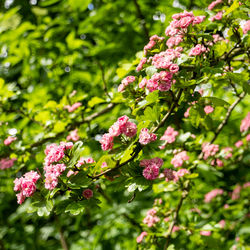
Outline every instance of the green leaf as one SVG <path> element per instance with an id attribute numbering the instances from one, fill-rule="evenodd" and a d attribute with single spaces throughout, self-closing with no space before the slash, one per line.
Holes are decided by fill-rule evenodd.
<path id="1" fill-rule="evenodd" d="M 88 106 L 92 107 L 91 108 L 98 104 L 106 102 L 105 101 L 105 100 L 99 97 L 96 96 L 94 97 L 88 102 Z"/>
<path id="2" fill-rule="evenodd" d="M 80 201 L 76 202 L 72 202 L 66 207 L 65 212 L 69 212 L 73 215 L 77 215 L 81 213 L 85 210 L 85 207 L 87 203 L 87 201 Z"/>
<path id="3" fill-rule="evenodd" d="M 203 97 L 200 99 L 204 100 L 207 100 L 213 104 L 215 106 L 230 106 L 230 104 L 222 99 L 221 99 L 214 97 Z"/>
<path id="4" fill-rule="evenodd" d="M 68 164 L 69 167 L 73 167 L 76 164 L 80 157 L 80 155 L 84 148 L 82 147 L 83 143 L 82 141 L 79 141 L 75 143 L 71 150 L 71 153 L 72 157 L 69 163 Z"/>
<path id="5" fill-rule="evenodd" d="M 200 175 L 197 173 L 193 173 L 189 175 L 185 175 L 185 178 L 192 179 L 196 178 Z"/>
<path id="6" fill-rule="evenodd" d="M 224 14 L 223 16 L 226 16 L 237 9 L 240 5 L 239 6 L 239 1 L 238 0 L 234 0 L 233 4 L 230 6 Z"/>

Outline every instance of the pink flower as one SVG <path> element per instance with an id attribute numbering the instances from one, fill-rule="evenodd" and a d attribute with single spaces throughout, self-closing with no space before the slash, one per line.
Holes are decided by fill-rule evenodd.
<path id="1" fill-rule="evenodd" d="M 72 112 L 79 108 L 82 104 L 80 102 L 76 102 L 78 103 L 74 103 L 71 107 L 70 105 L 65 105 L 64 108 L 65 109 L 69 110 L 68 111 L 68 112 Z"/>
<path id="2" fill-rule="evenodd" d="M 180 230 L 180 227 L 178 226 L 174 226 L 172 230 L 173 233 Z"/>
<path id="3" fill-rule="evenodd" d="M 29 197 L 33 195 L 36 190 L 36 185 L 35 185 L 40 176 L 37 172 L 33 171 L 29 171 L 31 172 L 27 172 L 24 176 L 20 178 L 16 178 L 14 181 L 15 186 L 14 187 L 14 191 L 20 191 L 19 195 L 18 193 L 17 196 L 17 203 L 22 204 L 26 197 Z"/>
<path id="4" fill-rule="evenodd" d="M 171 88 L 171 84 L 172 74 L 171 72 L 164 71 L 160 71 L 162 72 L 156 73 L 147 81 L 147 86 L 146 84 L 147 89 L 151 92 L 157 90 L 157 89 L 161 91 L 167 91 Z"/>
<path id="5" fill-rule="evenodd" d="M 170 72 L 175 73 L 177 73 L 179 70 L 179 66 L 176 64 L 172 64 L 169 68 Z"/>
<path id="6" fill-rule="evenodd" d="M 200 231 L 200 235 L 205 236 L 210 236 L 211 235 L 211 231 Z"/>
<path id="7" fill-rule="evenodd" d="M 249 133 L 246 137 L 246 141 L 249 142 L 250 140 L 250 135 Z"/>
<path id="8" fill-rule="evenodd" d="M 82 194 L 86 199 L 91 199 L 89 198 L 93 197 L 93 191 L 90 189 L 85 189 Z"/>
<path id="9" fill-rule="evenodd" d="M 247 188 L 250 187 L 250 182 L 246 182 L 245 184 L 244 182 L 243 188 Z"/>
<path id="10" fill-rule="evenodd" d="M 224 228 L 226 224 L 225 220 L 220 220 L 222 221 L 218 221 L 220 222 L 218 224 L 222 227 L 220 228 Z"/>
<path id="11" fill-rule="evenodd" d="M 206 142 L 207 143 L 203 143 L 202 146 L 203 159 L 205 160 L 210 156 L 214 156 L 219 150 L 219 146 L 215 144 L 211 144 Z"/>
<path id="12" fill-rule="evenodd" d="M 119 122 L 115 122 L 109 129 L 109 134 L 113 137 L 119 136 L 121 134 L 121 130 Z"/>
<path id="13" fill-rule="evenodd" d="M 222 148 L 222 152 L 223 154 L 225 159 L 228 159 L 232 157 L 232 153 L 233 149 L 231 147 L 227 147 L 223 149 Z"/>
<path id="14" fill-rule="evenodd" d="M 62 145 L 51 144 L 47 146 L 45 150 L 46 158 L 45 156 L 45 161 L 47 165 L 50 165 L 51 163 L 60 161 L 64 156 L 65 155 L 64 153 L 65 147 Z"/>
<path id="15" fill-rule="evenodd" d="M 189 112 L 191 108 L 192 107 L 188 107 L 188 108 L 184 114 L 184 117 L 187 118 L 189 117 Z"/>
<path id="16" fill-rule="evenodd" d="M 153 133 L 149 133 L 149 130 L 146 128 L 142 128 L 139 136 L 139 142 L 143 145 L 145 145 L 151 142 L 156 140 L 157 138 L 157 136 Z"/>
<path id="17" fill-rule="evenodd" d="M 10 136 L 8 137 L 4 140 L 4 144 L 7 145 L 9 145 L 16 140 L 17 140 L 17 137 L 14 137 Z"/>
<path id="18" fill-rule="evenodd" d="M 70 176 L 78 174 L 79 171 L 75 171 L 75 172 L 71 170 L 69 170 L 67 174 L 68 179 Z"/>
<path id="19" fill-rule="evenodd" d="M 240 140 L 236 142 L 235 145 L 237 148 L 241 147 L 243 145 L 243 141 Z"/>
<path id="20" fill-rule="evenodd" d="M 219 12 L 214 16 L 210 18 L 210 21 L 214 22 L 212 21 L 216 20 L 221 20 L 223 16 L 223 12 L 221 11 Z"/>
<path id="21" fill-rule="evenodd" d="M 204 202 L 207 203 L 208 203 L 214 198 L 218 195 L 221 195 L 225 192 L 221 189 L 215 189 L 211 191 L 205 195 L 205 197 Z"/>
<path id="22" fill-rule="evenodd" d="M 68 135 L 66 139 L 69 141 L 70 140 L 74 141 L 78 141 L 80 138 L 78 134 L 78 129 L 74 129 L 76 130 L 71 131 L 69 135 Z"/>
<path id="23" fill-rule="evenodd" d="M 217 5 L 223 2 L 223 0 L 215 0 L 217 1 L 213 1 L 208 7 L 209 10 L 211 10 Z"/>
<path id="24" fill-rule="evenodd" d="M 144 89 L 147 84 L 147 79 L 145 78 L 143 78 L 141 82 L 139 84 L 139 88 L 140 88 Z"/>
<path id="25" fill-rule="evenodd" d="M 159 139 L 161 140 L 165 140 L 167 144 L 168 143 L 173 143 L 175 141 L 176 137 L 178 134 L 178 132 L 173 129 L 175 128 L 173 128 L 170 126 L 169 126 L 164 133 L 164 135 Z M 163 148 L 166 146 L 161 147 Z"/>
<path id="26" fill-rule="evenodd" d="M 243 33 L 246 34 L 247 34 L 247 33 L 250 29 L 250 20 L 249 20 L 244 24 L 243 29 Z"/>
<path id="27" fill-rule="evenodd" d="M 14 158 L 10 159 L 8 158 L 4 158 L 0 160 L 0 169 L 4 170 L 5 169 L 9 168 L 13 166 L 15 161 L 18 159 Z"/>
<path id="28" fill-rule="evenodd" d="M 126 124 L 127 125 L 123 128 L 122 133 L 123 133 L 127 136 L 131 138 L 135 136 L 137 132 L 137 128 L 136 124 L 128 121 Z"/>
<path id="29" fill-rule="evenodd" d="M 147 232 L 142 232 L 137 238 L 137 240 L 136 238 L 137 243 L 141 243 L 142 242 L 144 237 L 147 236 Z"/>
<path id="30" fill-rule="evenodd" d="M 216 159 L 216 163 L 218 167 L 223 167 L 224 165 L 223 161 L 219 160 L 221 159 Z"/>
<path id="31" fill-rule="evenodd" d="M 214 108 L 213 107 L 208 105 L 209 106 L 205 106 L 204 110 L 206 114 L 212 113 L 214 110 Z"/>
<path id="32" fill-rule="evenodd" d="M 161 158 L 156 157 L 156 158 L 149 159 L 145 159 L 140 161 L 140 166 L 145 167 L 147 167 L 154 164 L 159 168 L 163 165 L 164 162 L 163 161 Z"/>
<path id="33" fill-rule="evenodd" d="M 193 19 L 193 18 L 189 16 L 188 16 L 181 18 L 178 24 L 180 28 L 181 27 L 182 29 L 187 28 L 191 23 L 192 25 Z"/>
<path id="34" fill-rule="evenodd" d="M 233 191 L 232 194 L 232 200 L 236 200 L 240 198 L 241 185 L 240 187 L 240 185 L 236 185 L 236 186 Z"/>
<path id="35" fill-rule="evenodd" d="M 123 116 L 119 118 L 118 117 L 117 123 L 118 121 L 121 130 L 125 128 L 126 126 L 127 121 L 128 122 L 129 119 L 130 118 L 125 115 Z"/>
<path id="36" fill-rule="evenodd" d="M 167 178 L 165 179 L 168 183 L 168 181 L 175 180 L 175 176 L 174 172 L 176 172 L 171 169 L 164 169 L 163 174 L 164 172 L 164 176 Z"/>
<path id="37" fill-rule="evenodd" d="M 192 25 L 193 23 L 193 25 L 198 24 L 204 21 L 206 17 L 207 16 L 198 16 L 194 17 L 193 21 Z"/>
<path id="38" fill-rule="evenodd" d="M 102 150 L 106 151 L 113 148 L 113 137 L 108 133 L 107 133 L 103 135 L 101 140 L 100 141 L 102 149 Z"/>
<path id="39" fill-rule="evenodd" d="M 201 54 L 206 52 L 206 48 L 202 45 L 200 44 L 198 44 L 190 50 L 189 55 L 190 56 L 197 56 L 201 55 Z"/>
<path id="40" fill-rule="evenodd" d="M 142 70 L 143 66 L 147 61 L 147 59 L 148 58 L 144 57 L 140 60 L 140 62 L 136 68 L 137 73 L 138 72 Z"/>
<path id="41" fill-rule="evenodd" d="M 171 161 L 171 164 L 175 166 L 173 167 L 181 167 L 184 162 L 185 161 L 189 160 L 189 156 L 188 156 L 186 151 L 183 151 L 179 153 L 174 155 L 174 156 Z"/>
<path id="42" fill-rule="evenodd" d="M 124 91 L 126 86 L 127 86 L 135 81 L 135 77 L 133 76 L 128 76 L 122 80 L 121 83 L 118 88 L 118 92 L 122 92 Z"/>
<path id="43" fill-rule="evenodd" d="M 166 38 L 162 37 L 158 37 L 157 35 L 154 35 L 150 37 L 150 41 L 149 42 L 144 48 L 144 54 L 147 55 L 147 52 L 153 48 L 156 44 L 164 40 Z"/>
<path id="44" fill-rule="evenodd" d="M 88 164 L 95 163 L 94 159 L 91 157 L 86 158 L 82 157 L 81 156 L 76 165 L 78 167 L 79 167 L 85 164 Z"/>
<path id="45" fill-rule="evenodd" d="M 159 217 L 156 216 L 157 211 L 155 209 L 151 209 L 147 212 L 147 216 L 143 219 L 143 223 L 146 224 L 147 224 L 148 227 L 152 227 L 154 225 L 158 222 L 160 221 Z"/>
<path id="46" fill-rule="evenodd" d="M 250 127 L 250 113 L 249 111 L 247 115 L 241 122 L 240 131 L 243 132 L 247 131 Z"/>
<path id="47" fill-rule="evenodd" d="M 148 166 L 149 167 L 144 168 L 143 172 L 143 176 L 147 179 L 149 180 L 153 180 L 157 178 L 159 175 L 159 168 L 156 164 L 152 164 Z"/>

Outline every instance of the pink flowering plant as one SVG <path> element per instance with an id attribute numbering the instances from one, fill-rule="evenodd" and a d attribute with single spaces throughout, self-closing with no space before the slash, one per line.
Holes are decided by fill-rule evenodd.
<path id="1" fill-rule="evenodd" d="M 66 90 L 67 94 L 48 95 L 45 105 L 37 99 L 32 103 L 24 102 L 25 111 L 21 110 L 15 119 L 11 115 L 1 127 L 0 177 L 7 177 L 11 184 L 11 195 L 16 194 L 16 201 L 28 213 L 60 221 L 61 225 L 70 225 L 66 218 L 78 221 L 76 228 L 84 227 L 92 230 L 80 232 L 84 236 L 100 231 L 109 239 L 107 244 L 113 241 L 107 231 L 115 235 L 119 230 L 119 224 L 128 223 L 130 235 L 126 236 L 131 243 L 118 249 L 216 249 L 245 249 L 250 243 L 249 239 L 250 215 L 249 207 L 250 181 L 250 122 L 249 47 L 250 43 L 249 22 L 249 2 L 217 0 L 208 4 L 205 10 L 184 11 L 172 15 L 166 23 L 166 27 L 157 34 L 153 34 L 131 63 L 120 64 L 113 69 L 106 70 L 97 56 L 94 61 L 101 70 L 97 82 L 103 81 L 103 91 L 100 86 L 81 90 L 75 90 L 76 84 Z M 69 48 L 78 49 L 82 46 L 86 51 L 90 42 L 78 40 L 71 44 L 74 32 L 66 38 Z M 75 77 L 87 77 L 80 71 L 68 79 L 75 83 Z M 68 250 L 61 227 L 60 235 L 63 249 Z M 28 88 L 22 99 L 28 99 L 33 93 L 32 88 Z M 8 107 L 7 96 L 1 107 Z M 77 56 L 73 56 L 64 60 L 74 61 Z M 13 88 L 13 95 L 19 96 L 19 92 Z M 97 53 L 93 48 L 89 58 Z M 19 118 L 26 110 L 27 116 Z M 89 249 L 96 247 L 92 241 Z M 25 128 L 30 124 L 32 132 Z M 90 78 L 95 76 L 95 67 Z M 117 228 L 113 232 L 111 223 Z"/>

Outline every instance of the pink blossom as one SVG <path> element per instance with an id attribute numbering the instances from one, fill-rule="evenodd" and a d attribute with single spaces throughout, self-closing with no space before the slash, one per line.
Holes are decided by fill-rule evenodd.
<path id="1" fill-rule="evenodd" d="M 202 45 L 200 44 L 198 44 L 190 50 L 189 55 L 190 56 L 197 56 L 201 55 L 201 54 L 206 52 L 206 48 Z"/>
<path id="2" fill-rule="evenodd" d="M 173 48 L 175 46 L 179 45 L 179 42 L 180 44 L 183 40 L 183 36 L 179 35 L 178 35 L 174 37 L 170 37 L 167 41 L 166 44 L 168 47 L 169 48 Z"/>
<path id="3" fill-rule="evenodd" d="M 218 195 L 221 195 L 225 192 L 221 189 L 215 189 L 211 191 L 206 194 L 205 197 L 204 202 L 207 203 L 208 203 L 214 198 Z"/>
<path id="4" fill-rule="evenodd" d="M 244 141 L 240 140 L 236 142 L 235 145 L 237 148 L 241 147 L 243 144 L 243 142 Z"/>
<path id="5" fill-rule="evenodd" d="M 157 35 L 154 35 L 150 37 L 150 41 L 149 42 L 144 48 L 144 54 L 147 55 L 147 52 L 153 48 L 156 44 L 164 40 L 166 38 L 162 37 L 158 37 Z"/>
<path id="6" fill-rule="evenodd" d="M 202 146 L 203 159 L 205 160 L 210 156 L 214 156 L 219 150 L 219 146 L 215 144 L 211 144 L 206 142 L 207 143 L 203 143 Z"/>
<path id="7" fill-rule="evenodd" d="M 159 217 L 156 216 L 157 211 L 155 209 L 151 209 L 147 212 L 147 216 L 144 218 L 143 222 L 145 225 L 146 223 L 148 227 L 152 227 L 154 225 L 158 222 L 160 221 Z"/>
<path id="8" fill-rule="evenodd" d="M 226 203 L 223 207 L 224 209 L 228 209 L 229 207 L 228 203 L 227 205 Z"/>
<path id="9" fill-rule="evenodd" d="M 79 171 L 75 171 L 69 170 L 67 174 L 68 179 L 70 176 L 78 174 Z"/>
<path id="10" fill-rule="evenodd" d="M 163 165 L 164 162 L 163 161 L 161 158 L 156 157 L 156 158 L 149 159 L 145 159 L 140 161 L 140 166 L 145 167 L 149 167 L 149 166 L 154 164 L 155 165 L 159 168 Z"/>
<path id="11" fill-rule="evenodd" d="M 165 132 L 164 131 L 164 135 L 159 139 L 161 140 L 165 140 L 167 144 L 168 143 L 173 143 L 175 141 L 176 137 L 178 134 L 178 132 L 174 130 L 175 129 L 170 126 L 168 126 Z M 164 145 L 163 148 L 165 147 Z"/>
<path id="12" fill-rule="evenodd" d="M 86 158 L 82 157 L 81 156 L 76 165 L 78 167 L 79 167 L 85 164 L 88 164 L 95 163 L 94 159 L 90 157 Z"/>
<path id="13" fill-rule="evenodd" d="M 180 230 L 180 227 L 175 225 L 172 230 L 173 233 Z"/>
<path id="14" fill-rule="evenodd" d="M 189 114 L 191 107 L 188 107 L 185 113 L 184 112 L 184 117 L 187 118 L 189 117 Z"/>
<path id="15" fill-rule="evenodd" d="M 82 194 L 86 199 L 91 199 L 89 198 L 93 197 L 93 191 L 90 189 L 85 189 Z"/>
<path id="16" fill-rule="evenodd" d="M 147 179 L 149 180 L 153 180 L 157 178 L 159 175 L 159 168 L 156 164 L 152 164 L 148 166 L 149 167 L 144 168 L 143 172 L 143 176 Z"/>
<path id="17" fill-rule="evenodd" d="M 142 70 L 143 66 L 147 61 L 147 59 L 148 58 L 144 57 L 140 60 L 140 62 L 136 68 L 137 73 L 138 72 Z"/>
<path id="18" fill-rule="evenodd" d="M 119 136 L 121 134 L 121 130 L 119 122 L 115 122 L 109 129 L 109 134 L 113 137 Z"/>
<path id="19" fill-rule="evenodd" d="M 118 117 L 117 123 L 118 121 L 121 130 L 126 127 L 126 123 L 128 122 L 129 118 L 129 117 L 125 115 L 123 116 L 119 118 Z"/>
<path id="20" fill-rule="evenodd" d="M 143 145 L 145 145 L 151 142 L 156 140 L 157 138 L 157 136 L 153 133 L 149 133 L 149 130 L 146 128 L 142 128 L 139 136 L 139 142 Z"/>
<path id="21" fill-rule="evenodd" d="M 245 184 L 244 182 L 243 188 L 247 188 L 250 187 L 250 182 L 246 182 Z"/>
<path id="22" fill-rule="evenodd" d="M 45 159 L 46 164 L 49 165 L 54 162 L 58 162 L 59 161 L 63 158 L 65 154 L 64 153 L 65 147 L 62 145 L 58 145 L 54 143 L 55 144 L 51 144 L 46 147 L 45 152 L 46 156 Z"/>
<path id="23" fill-rule="evenodd" d="M 223 16 L 223 12 L 222 11 L 218 12 L 214 17 L 213 15 L 210 19 L 210 21 L 214 22 L 212 21 L 216 20 L 221 20 Z"/>
<path id="24" fill-rule="evenodd" d="M 137 238 L 137 240 L 136 238 L 137 243 L 141 243 L 142 242 L 144 237 L 147 236 L 147 232 L 142 232 Z"/>
<path id="25" fill-rule="evenodd" d="M 172 64 L 169 68 L 170 72 L 173 73 L 177 73 L 179 70 L 179 66 L 176 64 Z"/>
<path id="26" fill-rule="evenodd" d="M 223 149 L 222 148 L 222 152 L 223 154 L 225 159 L 228 159 L 232 157 L 232 153 L 233 149 L 231 147 L 227 147 Z"/>
<path id="27" fill-rule="evenodd" d="M 180 169 L 176 172 L 175 170 L 173 173 L 175 176 L 174 180 L 175 182 L 179 180 L 180 177 L 182 177 L 187 174 L 190 174 L 189 170 L 185 169 Z"/>
<path id="28" fill-rule="evenodd" d="M 246 137 L 246 141 L 249 142 L 250 140 L 250 135 L 249 133 Z"/>
<path id="29" fill-rule="evenodd" d="M 131 138 L 135 136 L 137 132 L 137 127 L 135 123 L 131 122 L 128 121 L 126 124 L 127 125 L 123 128 L 122 133 L 123 133 L 127 136 Z"/>
<path id="30" fill-rule="evenodd" d="M 249 20 L 244 24 L 243 29 L 243 33 L 246 34 L 247 34 L 247 33 L 250 29 L 250 20 Z"/>
<path id="31" fill-rule="evenodd" d="M 175 154 L 171 161 L 171 164 L 175 166 L 173 167 L 181 167 L 184 162 L 185 161 L 189 160 L 189 156 L 188 156 L 186 151 L 182 151 L 182 152 Z"/>
<path id="32" fill-rule="evenodd" d="M 223 2 L 223 0 L 215 0 L 217 1 L 213 1 L 208 7 L 209 10 L 211 10 L 217 5 Z"/>
<path id="33" fill-rule="evenodd" d="M 204 109 L 205 113 L 208 114 L 213 112 L 214 110 L 214 108 L 213 107 L 208 105 L 209 106 L 205 106 Z"/>
<path id="34" fill-rule="evenodd" d="M 16 178 L 14 181 L 15 186 L 14 187 L 14 191 L 20 191 L 19 195 L 18 193 L 17 196 L 17 202 L 20 204 L 22 204 L 26 197 L 29 197 L 33 195 L 36 190 L 36 185 L 35 185 L 40 176 L 37 172 L 33 171 L 29 171 L 31 172 L 27 172 L 24 176 L 20 178 Z"/>
<path id="35" fill-rule="evenodd" d="M 17 140 L 17 137 L 14 137 L 10 136 L 8 137 L 4 140 L 4 144 L 7 145 L 9 145 L 16 140 Z"/>
<path id="36" fill-rule="evenodd" d="M 71 131 L 69 135 L 68 135 L 66 139 L 69 141 L 70 140 L 74 141 L 78 141 L 80 138 L 78 134 L 78 129 L 74 129 L 76 130 Z"/>
<path id="37" fill-rule="evenodd" d="M 157 89 L 161 91 L 167 91 L 171 88 L 171 84 L 172 74 L 171 72 L 164 71 L 160 71 L 162 72 L 156 73 L 147 81 L 147 86 L 146 84 L 147 90 L 148 88 L 150 92 L 157 90 Z"/>
<path id="38" fill-rule="evenodd" d="M 236 186 L 233 191 L 232 194 L 232 200 L 236 200 L 240 198 L 241 185 L 240 187 L 240 185 L 236 185 Z"/>
<path id="39" fill-rule="evenodd" d="M 224 228 L 226 224 L 225 220 L 220 220 L 222 221 L 218 221 L 220 222 L 218 224 L 222 227 L 220 228 Z"/>
<path id="40" fill-rule="evenodd" d="M 240 131 L 243 132 L 247 131 L 250 127 L 250 113 L 249 111 L 247 115 L 241 122 Z"/>
<path id="41" fill-rule="evenodd" d="M 65 105 L 64 108 L 65 109 L 69 110 L 68 111 L 68 112 L 72 112 L 79 108 L 82 104 L 80 102 L 76 102 L 78 103 L 74 103 L 71 107 L 70 105 Z"/>
<path id="42" fill-rule="evenodd" d="M 219 160 L 221 159 L 216 159 L 216 163 L 218 167 L 223 167 L 224 165 L 223 161 Z"/>
<path id="43" fill-rule="evenodd" d="M 165 179 L 168 183 L 168 181 L 175 180 L 176 172 L 171 169 L 167 169 L 169 168 L 165 169 L 164 168 L 163 174 L 164 172 L 164 176 L 167 178 Z"/>
<path id="44" fill-rule="evenodd" d="M 13 166 L 15 161 L 18 159 L 16 158 L 11 158 L 13 159 L 8 158 L 4 158 L 0 160 L 0 169 L 4 170 L 5 169 L 9 168 Z"/>
<path id="45" fill-rule="evenodd" d="M 192 21 L 193 25 L 199 24 L 205 20 L 206 16 L 197 16 L 193 18 L 193 23 Z"/>
<path id="46" fill-rule="evenodd" d="M 145 78 L 144 77 L 140 83 L 139 82 L 139 87 L 143 89 L 144 89 L 147 84 L 147 79 Z"/>
<path id="47" fill-rule="evenodd" d="M 106 162 L 105 162 L 103 162 L 101 166 L 101 168 L 109 167 L 108 166 Z"/>
<path id="48" fill-rule="evenodd" d="M 60 147 L 61 145 L 64 149 L 65 150 L 71 149 L 73 147 L 73 143 L 71 142 L 60 142 Z"/>
<path id="49" fill-rule="evenodd" d="M 108 133 L 107 133 L 103 135 L 101 140 L 100 141 L 102 149 L 102 150 L 106 151 L 113 148 L 113 137 Z"/>
<path id="50" fill-rule="evenodd" d="M 211 231 L 200 231 L 200 235 L 205 236 L 210 236 L 211 235 Z"/>

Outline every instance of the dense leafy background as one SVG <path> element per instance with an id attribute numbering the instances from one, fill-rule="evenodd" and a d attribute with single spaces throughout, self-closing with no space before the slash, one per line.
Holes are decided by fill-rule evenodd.
<path id="1" fill-rule="evenodd" d="M 85 142 L 83 154 L 91 156 L 97 160 L 102 156 L 98 139 L 113 123 L 117 117 L 131 112 L 126 103 L 116 91 L 121 79 L 134 69 L 138 62 L 143 47 L 148 41 L 149 36 L 154 34 L 163 35 L 172 15 L 185 9 L 192 10 L 197 14 L 207 14 L 204 10 L 210 1 L 189 0 L 175 1 L 151 0 L 120 0 L 116 1 L 106 0 L 39 0 L 29 1 L 16 0 L 12 1 L 1 1 L 0 6 L 0 139 L 0 152 L 1 158 L 8 156 L 19 158 L 13 168 L 4 171 L 0 170 L 0 249 L 60 249 L 65 238 L 70 249 L 137 249 L 136 238 L 142 230 L 141 222 L 147 209 L 151 208 L 155 198 L 161 197 L 163 189 L 156 184 L 152 189 L 137 194 L 134 202 L 128 203 L 133 194 L 128 192 L 116 179 L 112 182 L 99 181 L 106 195 L 98 195 L 101 201 L 100 208 L 86 208 L 84 212 L 75 217 L 69 213 L 56 215 L 41 211 L 39 216 L 35 213 L 26 213 L 30 205 L 30 199 L 21 206 L 16 205 L 16 197 L 13 191 L 13 179 L 31 169 L 42 168 L 44 157 L 44 149 L 47 142 L 59 142 L 65 139 L 71 129 L 78 127 L 81 140 Z M 248 181 L 247 168 L 249 161 L 249 154 L 245 154 L 239 170 L 235 163 L 223 173 L 206 164 L 200 165 L 199 172 L 201 177 L 196 183 L 198 191 L 203 189 L 203 193 L 192 191 L 189 198 L 194 204 L 219 183 L 224 188 Z M 203 249 L 227 249 L 234 244 L 236 230 L 242 237 L 242 245 L 249 245 L 249 221 L 242 220 L 241 224 L 221 236 L 217 231 L 209 240 L 196 234 L 187 239 L 180 236 L 175 242 L 177 250 L 188 242 L 188 249 L 193 249 L 198 246 Z M 250 104 L 250 100 L 246 98 L 236 109 L 231 119 L 230 126 L 226 127 L 217 143 L 227 146 L 240 139 L 239 122 L 246 116 Z M 246 194 L 226 215 L 220 212 L 211 220 L 218 221 L 224 217 L 236 221 L 249 212 L 249 201 Z M 202 219 L 194 217 L 188 206 L 182 210 L 185 217 L 196 222 L 200 220 L 200 227 L 207 224 L 216 207 L 203 206 L 204 215 Z M 116 105 L 109 112 L 89 122 L 84 119 L 106 107 L 111 98 Z M 232 94 L 225 95 L 224 90 L 216 87 L 221 82 L 214 80 L 213 87 L 217 97 L 221 97 L 230 103 L 235 100 Z M 188 124 L 181 129 L 213 138 L 208 132 L 212 128 L 198 129 Z M 226 111 L 220 106 L 213 115 L 214 125 L 205 120 L 205 125 L 215 127 L 220 122 L 220 114 L 225 115 Z M 9 147 L 4 146 L 3 141 L 11 132 L 16 129 L 18 140 Z M 63 109 L 65 105 L 72 104 L 78 101 L 82 102 L 82 107 L 72 114 Z M 164 197 L 170 201 L 169 208 L 175 208 L 178 194 L 170 199 L 167 193 Z M 241 75 L 235 81 L 244 82 L 248 76 Z M 198 113 L 192 112 L 192 116 L 193 126 Z M 77 90 L 77 95 L 70 97 L 72 90 Z M 221 69 L 215 68 L 213 72 L 218 73 Z M 161 157 L 169 158 L 162 152 Z M 206 182 L 212 184 L 208 189 Z M 153 155 L 152 151 L 144 154 Z M 180 110 L 185 111 L 185 105 Z M 203 136 L 197 138 L 197 143 Z"/>

